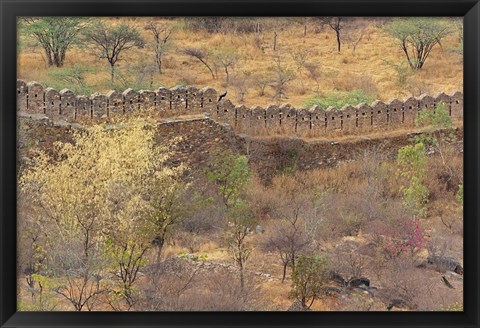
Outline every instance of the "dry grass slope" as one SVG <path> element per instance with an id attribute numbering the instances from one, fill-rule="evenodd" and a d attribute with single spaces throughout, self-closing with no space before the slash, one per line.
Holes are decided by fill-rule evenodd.
<path id="1" fill-rule="evenodd" d="M 158 23 L 173 27 L 171 46 L 164 56 L 163 74 L 155 73 L 151 76 L 141 72 L 145 67 L 154 63 L 153 50 L 147 46 L 153 42 L 152 35 L 142 27 L 152 18 L 109 18 L 104 20 L 109 24 L 125 23 L 137 26 L 148 43 L 146 48 L 124 51 L 118 64 L 117 88 L 128 87 L 146 88 L 169 87 L 180 84 L 194 85 L 198 87 L 210 86 L 220 90 L 228 90 L 228 97 L 236 103 L 243 103 L 248 106 L 258 105 L 263 106 L 273 102 L 274 90 L 268 84 L 263 95 L 255 84 L 255 80 L 270 75 L 274 56 L 279 55 L 283 65 L 296 73 L 294 79 L 287 84 L 287 98 L 281 101 L 300 107 L 319 90 L 322 96 L 336 90 L 345 91 L 360 89 L 371 97 L 386 101 L 411 95 L 417 96 L 422 93 L 450 92 L 463 89 L 462 57 L 450 49 L 458 47 L 458 34 L 453 32 L 438 46 L 434 47 L 423 69 L 416 72 L 409 72 L 405 83 L 401 83 L 394 65 L 405 63 L 404 54 L 393 38 L 382 31 L 376 19 L 366 19 L 366 30 L 355 51 L 344 42 L 341 53 L 337 53 L 335 34 L 330 28 L 317 29 L 313 23 L 308 23 L 305 37 L 303 25 L 292 23 L 286 25 L 277 33 L 277 50 L 273 51 L 274 29 L 268 27 L 259 34 L 233 34 L 209 33 L 202 31 L 193 32 L 186 28 L 185 19 L 171 19 L 153 18 Z M 106 60 L 98 58 L 89 46 L 71 48 L 67 53 L 65 68 L 80 65 L 86 67 L 85 80 L 88 90 L 106 92 L 111 89 L 109 65 Z M 40 47 L 28 47 L 28 38 L 21 34 L 21 46 L 18 58 L 18 77 L 28 81 L 36 80 L 51 85 L 51 73 L 55 68 L 48 69 Z M 235 66 L 228 84 L 222 67 L 218 69 L 217 78 L 213 79 L 209 71 L 197 60 L 182 53 L 187 46 L 209 50 L 220 50 L 237 49 L 241 59 Z M 317 81 L 309 77 L 305 69 L 299 69 L 293 56 L 305 52 L 307 60 L 320 68 Z"/>

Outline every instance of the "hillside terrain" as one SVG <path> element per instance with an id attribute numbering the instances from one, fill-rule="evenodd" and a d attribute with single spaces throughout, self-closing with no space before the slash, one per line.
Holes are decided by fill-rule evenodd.
<path id="1" fill-rule="evenodd" d="M 277 102 L 273 85 L 277 71 L 277 58 L 286 74 L 291 75 L 286 85 L 286 96 L 279 101 L 298 107 L 309 105 L 316 96 L 339 98 L 347 96 L 371 100 L 377 99 L 385 101 L 395 98 L 442 92 L 449 93 L 463 89 L 462 55 L 457 50 L 459 46 L 460 20 L 450 19 L 451 31 L 439 46 L 433 47 L 423 69 L 416 71 L 410 70 L 398 41 L 383 30 L 384 19 L 360 18 L 360 23 L 351 23 L 354 36 L 359 40 L 355 49 L 344 40 L 341 52 L 337 52 L 335 32 L 327 26 L 320 26 L 314 21 L 306 21 L 306 27 L 293 19 L 257 19 L 262 28 L 259 33 L 234 33 L 230 29 L 213 33 L 188 26 L 193 23 L 188 19 L 140 18 L 105 18 L 106 24 L 115 26 L 124 23 L 137 27 L 146 42 L 145 47 L 125 50 L 121 55 L 117 65 L 117 79 L 112 85 L 110 79 L 110 65 L 105 59 L 99 58 L 98 51 L 93 45 L 85 43 L 67 51 L 64 68 L 48 68 L 41 46 L 32 46 L 32 38 L 20 33 L 20 46 L 18 60 L 18 77 L 26 81 L 36 81 L 60 90 L 66 85 L 78 94 L 105 93 L 112 89 L 123 92 L 126 88 L 151 89 L 181 85 L 192 85 L 200 88 L 210 86 L 218 90 L 227 90 L 233 103 L 251 106 L 262 106 Z M 152 33 L 143 28 L 152 20 L 171 32 L 164 55 L 161 75 L 155 67 Z M 205 54 L 205 60 L 216 73 L 214 79 L 206 67 L 197 59 L 184 53 L 185 48 L 201 49 Z M 224 60 L 232 57 L 228 83 L 224 69 L 214 57 L 219 55 Z M 346 39 L 350 32 L 347 24 L 344 30 Z M 272 45 L 277 34 L 277 41 L 275 52 Z M 353 100 L 352 105 L 362 102 Z"/>
<path id="2" fill-rule="evenodd" d="M 43 85 L 42 92 L 18 90 L 17 162 L 18 172 L 18 309 L 24 311 L 463 311 L 463 94 L 452 92 L 463 89 L 461 25 L 459 19 L 441 18 L 438 23 L 445 35 L 434 35 L 434 46 L 420 69 L 410 69 L 399 43 L 387 29 L 399 19 L 344 18 L 340 52 L 331 20 L 296 18 L 195 18 L 90 18 L 65 55 L 62 66 L 49 65 L 43 48 L 34 40 L 38 21 L 25 21 L 19 30 L 18 79 Z M 411 102 L 384 107 L 385 112 L 367 106 L 371 117 L 361 113 L 361 106 L 348 113 L 356 133 L 326 129 L 345 118 L 333 119 L 327 109 L 323 133 L 300 133 L 296 125 L 313 127 L 314 111 L 306 121 L 295 113 L 293 130 L 269 129 L 268 111 L 286 103 L 301 108 L 355 105 L 412 96 Z M 169 109 L 157 116 L 128 99 L 100 105 L 93 100 L 113 89 L 156 90 L 159 86 L 170 88 Z M 134 44 L 122 52 L 113 67 L 98 52 L 98 47 L 88 41 L 90 29 L 104 30 L 136 26 Z M 47 87 L 72 90 L 75 95 L 89 95 L 92 99 L 87 109 L 70 105 L 69 92 L 60 92 L 67 100 L 46 98 Z M 231 107 L 228 101 L 262 111 L 262 115 L 244 120 L 265 126 L 261 129 L 239 129 L 240 110 Z M 188 98 L 177 85 L 216 88 L 215 97 Z M 161 72 L 154 58 L 154 27 L 163 39 Z M 165 107 L 161 93 L 156 93 L 153 108 Z M 441 92 L 449 94 L 447 103 L 428 96 Z M 391 117 L 402 117 L 401 124 L 393 126 Z M 187 112 L 188 99 L 199 108 Z M 386 116 L 382 125 L 377 115 L 382 112 Z M 278 122 L 290 115 L 283 111 Z M 23 82 L 22 87 L 37 87 Z M 76 117 L 86 113 L 84 121 Z"/>

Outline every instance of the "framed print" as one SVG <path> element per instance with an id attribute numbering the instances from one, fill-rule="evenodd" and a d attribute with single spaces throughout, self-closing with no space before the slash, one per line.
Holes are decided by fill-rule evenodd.
<path id="1" fill-rule="evenodd" d="M 1 96 L 1 226 L 0 326 L 5 327 L 67 326 L 97 327 L 212 326 L 350 326 L 478 327 L 478 211 L 479 1 L 294 1 L 96 1 L 0 1 L 2 80 Z"/>

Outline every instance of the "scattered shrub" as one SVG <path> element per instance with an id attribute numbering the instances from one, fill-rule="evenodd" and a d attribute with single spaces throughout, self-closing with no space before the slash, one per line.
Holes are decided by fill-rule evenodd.
<path id="1" fill-rule="evenodd" d="M 327 108 L 331 106 L 339 109 L 346 105 L 356 105 L 360 103 L 371 103 L 374 99 L 365 94 L 362 90 L 358 90 L 347 91 L 337 91 L 329 93 L 325 96 L 317 95 L 306 101 L 305 105 L 309 107 L 316 105 L 320 106 L 322 108 Z"/>

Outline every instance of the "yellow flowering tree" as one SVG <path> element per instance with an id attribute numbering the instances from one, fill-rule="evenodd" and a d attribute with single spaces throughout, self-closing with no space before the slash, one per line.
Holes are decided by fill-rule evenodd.
<path id="1" fill-rule="evenodd" d="M 145 256 L 158 232 L 152 228 L 149 212 L 158 211 L 151 199 L 158 193 L 166 195 L 176 192 L 175 188 L 184 185 L 178 180 L 185 167 L 168 168 L 165 164 L 172 154 L 167 147 L 155 146 L 155 129 L 138 119 L 133 119 L 113 128 L 95 126 L 73 133 L 73 143 L 55 143 L 53 155 L 40 151 L 33 164 L 22 173 L 19 179 L 20 194 L 28 194 L 37 212 L 37 217 L 47 221 L 48 258 L 47 273 L 58 278 L 57 294 L 64 296 L 79 311 L 85 308 L 91 310 L 97 303 L 101 294 L 114 294 L 119 299 L 126 302 L 128 310 L 133 304 L 133 287 L 140 267 L 145 264 Z M 104 275 L 111 273 L 119 284 L 114 288 L 104 283 Z M 158 186 L 166 186 L 165 181 L 174 182 L 166 189 L 158 191 Z"/>

